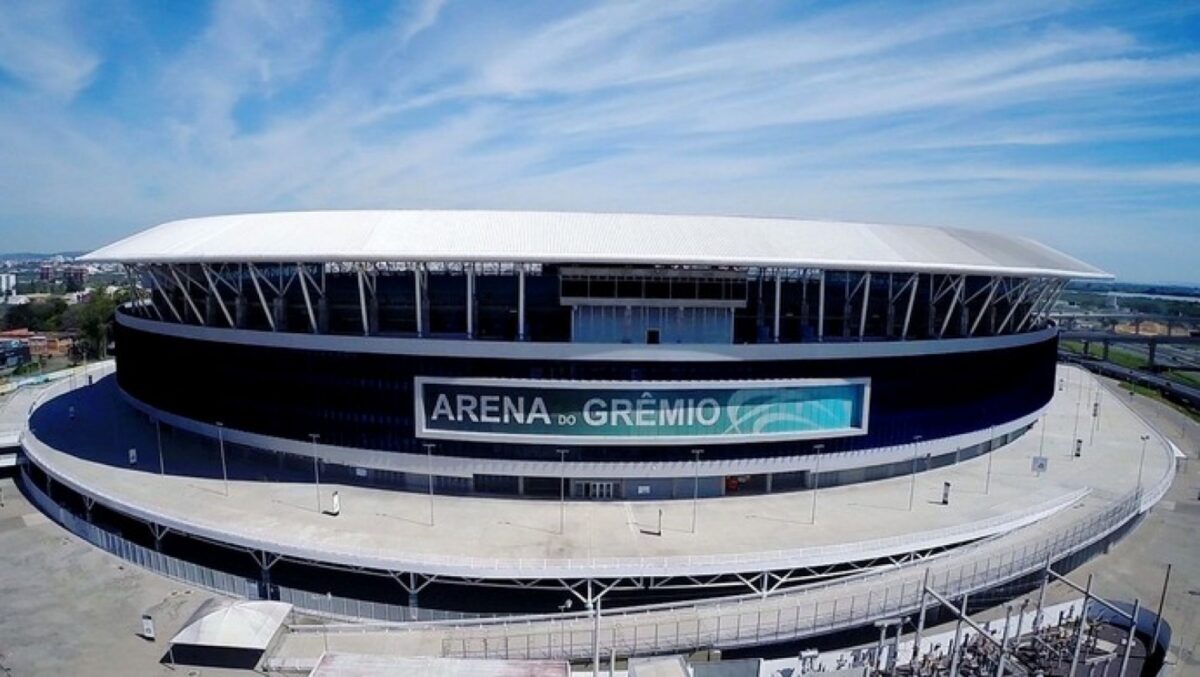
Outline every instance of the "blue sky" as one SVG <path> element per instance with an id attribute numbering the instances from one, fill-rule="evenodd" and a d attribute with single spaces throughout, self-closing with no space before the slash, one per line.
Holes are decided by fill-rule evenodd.
<path id="1" fill-rule="evenodd" d="M 1134 281 L 1200 281 L 1200 4 L 1055 2 L 913 3 L 736 2 L 719 0 L 583 3 L 407 2 L 83 2 L 0 0 L 0 251 L 87 249 L 172 218 L 231 212 L 331 208 L 496 208 L 748 214 L 958 226 L 1029 235 Z"/>

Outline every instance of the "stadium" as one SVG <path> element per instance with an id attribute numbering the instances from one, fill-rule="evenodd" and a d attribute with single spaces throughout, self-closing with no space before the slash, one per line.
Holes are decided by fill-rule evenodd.
<path id="1" fill-rule="evenodd" d="M 605 604 L 651 613 L 740 596 L 797 610 L 794 620 L 776 612 L 773 642 L 852 628 L 925 604 L 910 580 L 932 561 L 945 568 L 946 592 L 1001 590 L 1051 562 L 1081 561 L 1131 525 L 1165 492 L 1173 472 L 1168 443 L 1154 433 L 1155 454 L 1135 458 L 1143 425 L 1117 401 L 1102 409 L 1103 390 L 1082 372 L 1057 366 L 1057 331 L 1047 313 L 1069 280 L 1110 277 L 1096 268 L 1028 239 L 959 229 L 734 217 L 466 211 L 360 211 L 235 215 L 169 222 L 97 250 L 83 260 L 124 264 L 133 300 L 116 313 L 116 373 L 40 402 L 23 437 L 22 480 L 47 512 L 85 538 L 146 566 L 240 596 L 277 599 L 336 616 L 391 621 L 531 613 L 586 625 L 571 607 Z M 761 609 L 754 633 L 695 621 L 694 636 L 624 638 L 629 652 L 767 643 Z M 444 652 L 478 656 L 472 641 L 495 629 L 443 630 Z M 866 600 L 839 610 L 832 583 L 865 586 Z M 865 575 L 904 577 L 897 595 L 871 598 L 884 582 Z M 579 646 L 549 643 L 543 655 L 575 655 Z M 542 651 L 526 637 L 525 656 Z"/>

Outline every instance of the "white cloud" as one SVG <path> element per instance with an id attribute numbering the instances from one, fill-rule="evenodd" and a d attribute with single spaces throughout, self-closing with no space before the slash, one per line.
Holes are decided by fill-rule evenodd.
<path id="1" fill-rule="evenodd" d="M 168 218 L 235 211 L 327 207 L 489 207 L 751 213 L 987 227 L 1033 234 L 1106 266 L 1117 247 L 1074 235 L 1087 223 L 1116 238 L 1131 214 L 1161 223 L 1169 238 L 1181 232 L 1184 214 L 1199 209 L 1200 168 L 1187 158 L 1148 153 L 1129 160 L 1097 149 L 1196 139 L 1200 103 L 1192 94 L 1200 78 L 1198 50 L 1162 49 L 1135 26 L 1079 18 L 1075 6 L 1039 2 L 920 6 L 853 6 L 796 18 L 793 5 L 748 7 L 730 0 L 708 0 L 702 5 L 642 1 L 528 9 L 423 0 L 382 17 L 378 25 L 345 37 L 327 6 L 235 0 L 216 4 L 209 23 L 150 71 L 150 85 L 126 92 L 146 108 L 137 118 L 10 98 L 0 116 L 0 231 L 23 218 L 53 224 L 24 238 L 74 238 L 86 247 Z M 89 55 L 72 34 L 51 41 Z M 64 83 L 44 91 L 79 91 Z"/>
<path id="2" fill-rule="evenodd" d="M 0 69 L 37 90 L 67 99 L 71 98 L 88 84 L 100 63 L 100 59 L 78 36 L 82 13 L 70 4 L 53 0 L 35 2 L 0 2 Z"/>

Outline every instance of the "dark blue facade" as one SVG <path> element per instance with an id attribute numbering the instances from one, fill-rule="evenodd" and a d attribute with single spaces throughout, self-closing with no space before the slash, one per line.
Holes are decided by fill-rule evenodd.
<path id="1" fill-rule="evenodd" d="M 414 453 L 424 452 L 414 434 L 413 378 L 419 376 L 632 381 L 732 380 L 867 377 L 871 379 L 870 424 L 866 435 L 813 441 L 707 445 L 704 459 L 787 456 L 811 452 L 813 444 L 823 444 L 826 452 L 896 445 L 980 430 L 1030 414 L 1045 405 L 1053 394 L 1057 338 L 1016 347 L 919 356 L 780 361 L 656 362 L 492 359 L 366 354 L 250 346 L 179 338 L 136 329 L 117 323 L 119 385 L 130 395 L 156 408 L 201 422 L 222 421 L 228 428 L 302 441 L 317 433 L 323 444 Z M 449 441 L 437 441 L 437 454 L 461 457 L 558 460 L 556 446 Z M 572 449 L 572 461 L 686 460 L 692 458 L 689 446 L 619 446 L 579 446 Z M 863 343 L 863 354 L 871 353 L 871 344 Z"/>

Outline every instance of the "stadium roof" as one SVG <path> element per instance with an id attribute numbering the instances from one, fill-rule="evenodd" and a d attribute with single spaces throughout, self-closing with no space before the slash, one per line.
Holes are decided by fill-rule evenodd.
<path id="1" fill-rule="evenodd" d="M 387 261 L 660 264 L 809 267 L 826 269 L 961 273 L 1108 279 L 1109 274 L 1028 238 L 961 229 L 769 218 L 599 213 L 418 210 L 263 213 L 195 218 L 165 223 L 84 255 L 83 261 L 135 263 Z"/>

